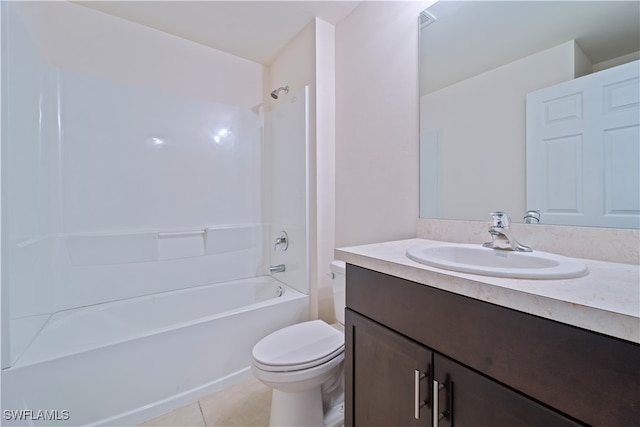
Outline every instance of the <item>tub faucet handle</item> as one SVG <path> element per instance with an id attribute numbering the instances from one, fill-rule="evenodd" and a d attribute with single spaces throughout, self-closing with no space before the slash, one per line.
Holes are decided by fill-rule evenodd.
<path id="1" fill-rule="evenodd" d="M 286 231 L 281 231 L 279 235 L 276 239 L 275 242 L 274 251 L 280 246 L 282 251 L 287 251 L 289 242 L 288 237 Z"/>

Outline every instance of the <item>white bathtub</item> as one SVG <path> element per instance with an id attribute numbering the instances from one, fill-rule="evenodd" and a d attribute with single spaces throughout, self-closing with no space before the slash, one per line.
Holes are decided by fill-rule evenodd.
<path id="1" fill-rule="evenodd" d="M 282 327 L 308 319 L 308 296 L 284 285 L 271 277 L 257 277 L 118 301 L 55 313 L 17 362 L 3 373 L 2 388 L 11 392 L 2 394 L 2 425 L 131 425 L 196 399 L 249 376 L 252 346 L 262 337 Z M 6 418 L 24 417 L 21 421 Z"/>

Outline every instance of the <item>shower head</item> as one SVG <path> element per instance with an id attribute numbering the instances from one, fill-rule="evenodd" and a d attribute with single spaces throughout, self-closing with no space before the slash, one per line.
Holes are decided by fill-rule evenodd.
<path id="1" fill-rule="evenodd" d="M 278 89 L 272 91 L 271 94 L 270 94 L 273 99 L 278 99 L 278 96 L 279 92 L 284 91 L 287 95 L 289 91 L 289 86 L 287 85 L 288 86 L 278 88 Z"/>

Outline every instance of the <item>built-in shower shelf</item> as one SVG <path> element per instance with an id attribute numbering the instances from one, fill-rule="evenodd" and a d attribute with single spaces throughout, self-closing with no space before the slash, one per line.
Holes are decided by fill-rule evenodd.
<path id="1" fill-rule="evenodd" d="M 160 231 L 82 234 L 66 235 L 64 239 L 71 263 L 76 266 L 106 265 L 149 262 L 212 255 L 255 248 L 259 247 L 261 228 L 258 223 L 248 225 L 210 226 L 199 228 Z"/>

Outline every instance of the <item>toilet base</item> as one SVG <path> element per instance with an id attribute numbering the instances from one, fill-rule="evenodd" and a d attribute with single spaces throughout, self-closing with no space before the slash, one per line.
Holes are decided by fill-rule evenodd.
<path id="1" fill-rule="evenodd" d="M 340 427 L 344 425 L 344 402 L 329 409 L 324 415 L 324 427 Z"/>
<path id="2" fill-rule="evenodd" d="M 270 420 L 270 426 L 296 427 L 305 426 L 324 427 L 324 417 L 322 404 L 321 387 L 319 386 L 302 392 L 289 392 L 273 389 Z"/>

